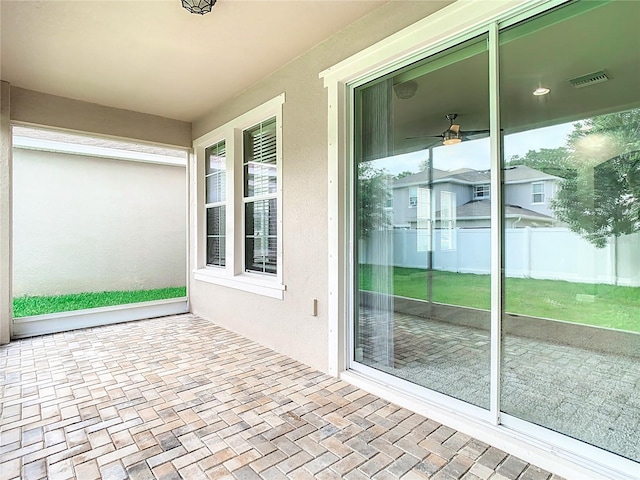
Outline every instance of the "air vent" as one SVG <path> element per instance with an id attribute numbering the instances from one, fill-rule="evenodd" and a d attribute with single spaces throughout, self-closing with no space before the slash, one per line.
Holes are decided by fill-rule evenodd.
<path id="1" fill-rule="evenodd" d="M 599 71 L 592 73 L 574 78 L 569 80 L 570 84 L 576 88 L 580 88 L 603 82 L 610 79 L 604 71 Z"/>

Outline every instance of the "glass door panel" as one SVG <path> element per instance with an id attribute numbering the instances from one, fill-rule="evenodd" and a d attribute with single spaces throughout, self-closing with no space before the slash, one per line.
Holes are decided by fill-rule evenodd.
<path id="1" fill-rule="evenodd" d="M 640 41 L 640 2 L 577 2 L 501 32 L 500 63 L 501 120 L 504 131 L 504 178 L 505 306 L 503 330 L 501 407 L 504 412 L 635 460 L 640 460 L 640 232 Z"/>
<path id="2" fill-rule="evenodd" d="M 490 204 L 488 73 L 487 38 L 482 36 L 356 89 L 355 236 L 356 242 L 354 348 L 355 361 L 419 385 L 484 408 L 489 408 L 490 362 Z"/>

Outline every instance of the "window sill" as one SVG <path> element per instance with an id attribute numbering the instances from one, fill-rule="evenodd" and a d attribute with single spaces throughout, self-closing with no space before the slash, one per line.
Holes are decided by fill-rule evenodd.
<path id="1" fill-rule="evenodd" d="M 249 274 L 242 274 L 231 277 L 206 268 L 200 269 L 194 271 L 194 279 L 200 281 L 227 287 L 272 298 L 283 300 L 286 286 L 278 282 L 277 277 L 267 279 Z"/>

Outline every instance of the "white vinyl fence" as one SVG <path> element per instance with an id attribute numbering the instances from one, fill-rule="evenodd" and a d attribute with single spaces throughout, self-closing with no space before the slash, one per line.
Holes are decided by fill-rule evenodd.
<path id="1" fill-rule="evenodd" d="M 616 238 L 611 238 L 605 248 L 597 248 L 567 228 L 526 228 L 506 229 L 505 236 L 505 270 L 508 277 L 561 280 L 585 283 L 598 283 L 640 287 L 640 232 Z M 428 248 L 432 247 L 433 269 L 461 273 L 490 274 L 490 228 L 473 229 L 456 229 L 452 232 L 445 232 L 446 238 L 442 238 L 442 231 L 436 230 L 431 242 L 425 241 L 424 234 L 416 230 L 397 230 L 381 232 L 373 232 L 367 240 L 361 240 L 359 244 L 359 263 L 375 263 L 382 243 L 393 243 L 393 264 L 400 267 L 429 268 Z M 448 236 L 453 233 L 453 240 Z"/>

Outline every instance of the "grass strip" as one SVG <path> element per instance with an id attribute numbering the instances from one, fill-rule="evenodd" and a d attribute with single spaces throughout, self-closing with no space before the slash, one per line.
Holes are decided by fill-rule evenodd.
<path id="1" fill-rule="evenodd" d="M 543 280 L 524 278 L 505 278 L 505 310 L 510 313 L 534 317 L 539 317 L 636 332 L 640 332 L 640 288 L 600 284 L 579 283 L 556 280 Z M 384 276 L 393 277 L 393 294 L 404 297 L 427 300 L 428 275 L 431 275 L 433 301 L 446 304 L 463 306 L 488 310 L 490 306 L 490 275 L 465 274 L 441 271 L 431 271 L 414 268 L 392 267 L 383 267 L 368 265 L 359 265 L 359 289 L 374 291 L 383 291 L 391 287 L 388 281 L 386 288 L 376 285 Z M 393 269 L 392 274 L 380 269 Z"/>
<path id="2" fill-rule="evenodd" d="M 125 304 L 167 299 L 186 296 L 186 287 L 169 287 L 160 289 L 145 290 L 90 292 L 50 296 L 21 296 L 13 299 L 13 312 L 14 318 L 55 313 Z"/>

